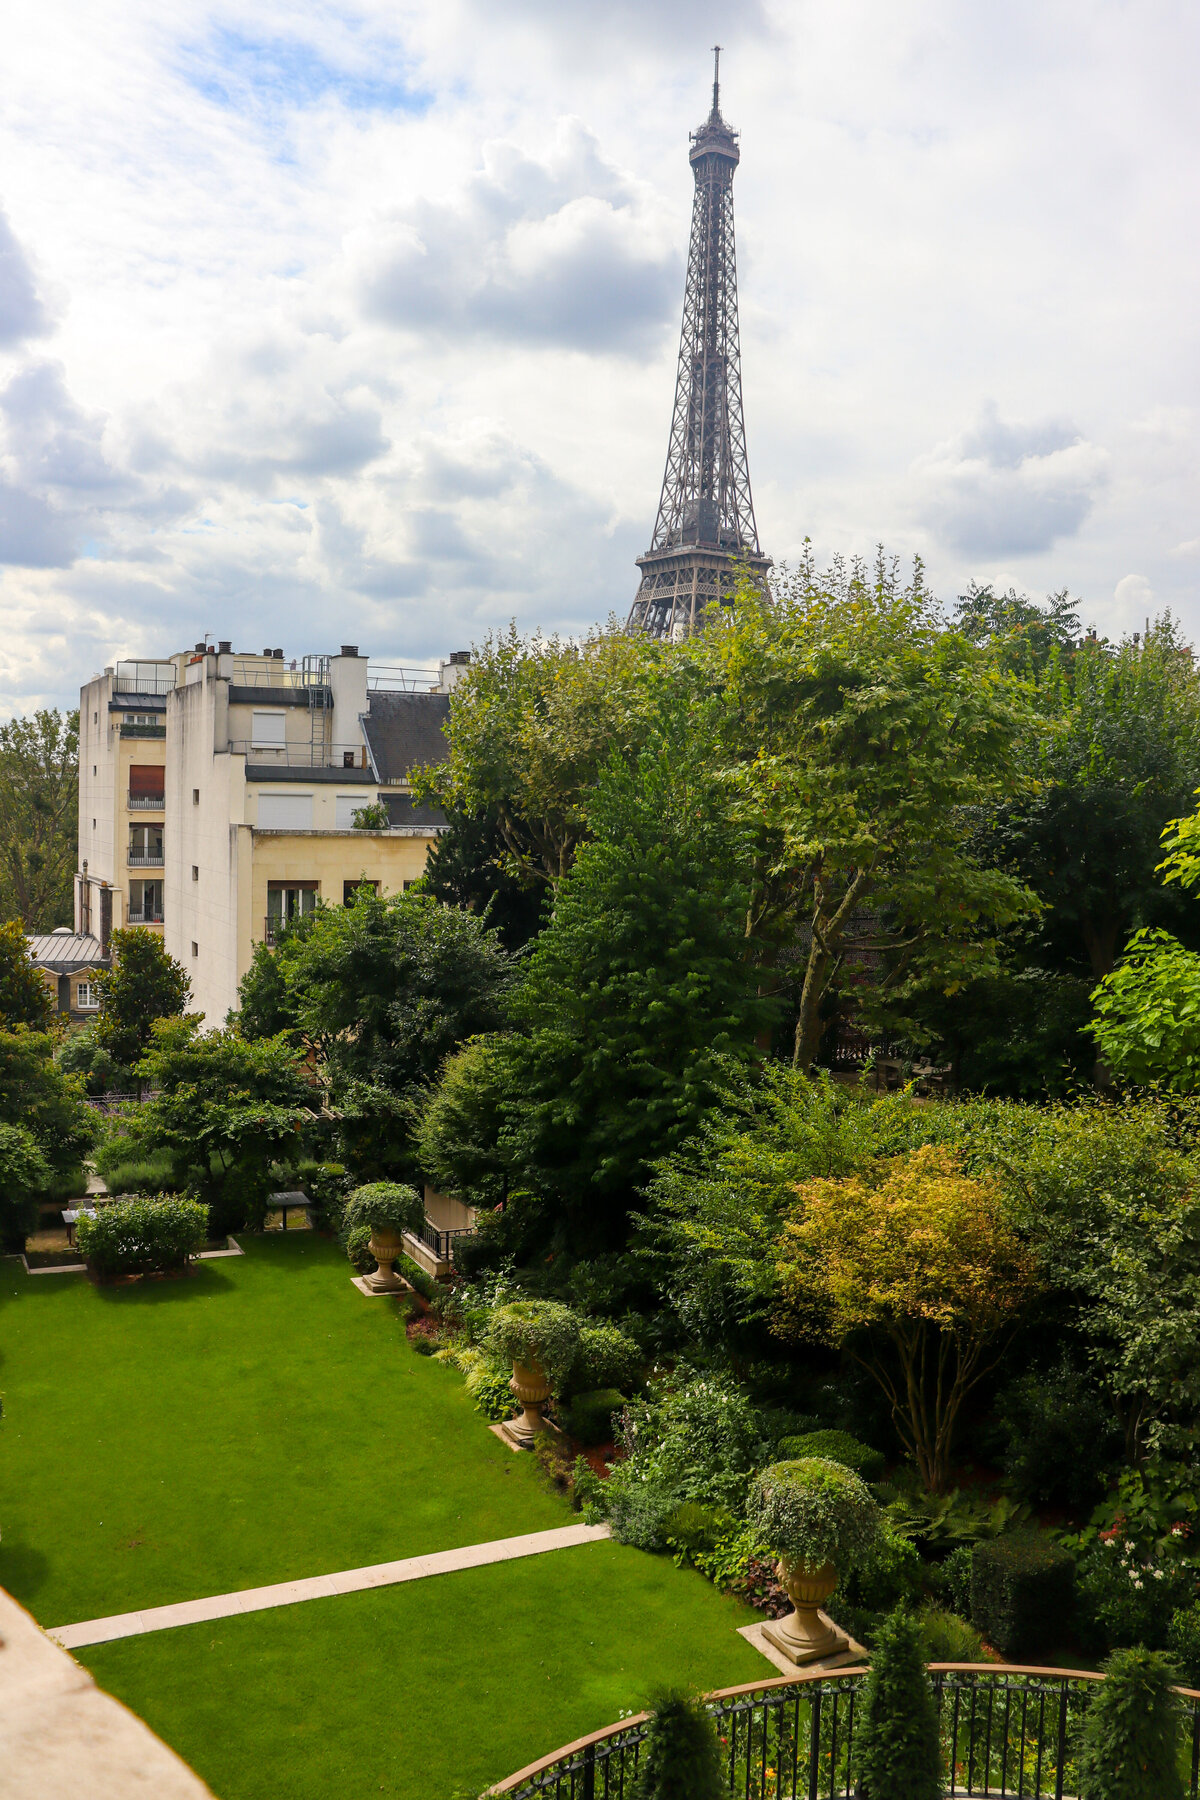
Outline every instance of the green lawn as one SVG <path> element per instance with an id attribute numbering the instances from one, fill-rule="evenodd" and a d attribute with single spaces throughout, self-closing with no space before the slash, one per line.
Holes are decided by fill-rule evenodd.
<path id="1" fill-rule="evenodd" d="M 447 1800 L 480 1788 L 643 1703 L 656 1684 L 678 1682 L 702 1689 L 773 1677 L 775 1671 L 735 1631 L 755 1615 L 724 1598 L 695 1573 L 616 1544 L 598 1543 L 521 1561 L 99 1646 L 78 1653 L 100 1682 L 138 1712 L 206 1778 L 222 1800 L 360 1800 L 383 1794 L 408 1800 Z"/>
<path id="2" fill-rule="evenodd" d="M 0 1384 L 6 1404 L 0 1439 L 0 1581 L 45 1624 L 53 1625 L 553 1527 L 571 1519 L 565 1503 L 543 1489 L 532 1458 L 515 1456 L 486 1430 L 456 1371 L 410 1352 L 391 1300 L 364 1298 L 334 1245 L 307 1232 L 245 1239 L 246 1256 L 205 1263 L 187 1280 L 98 1289 L 81 1276 L 27 1276 L 16 1261 L 0 1262 Z"/>

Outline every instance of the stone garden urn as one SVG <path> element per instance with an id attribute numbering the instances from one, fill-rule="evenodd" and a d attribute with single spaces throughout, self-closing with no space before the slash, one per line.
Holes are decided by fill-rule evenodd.
<path id="1" fill-rule="evenodd" d="M 764 1636 L 792 1662 L 800 1665 L 841 1655 L 849 1647 L 849 1640 L 820 1611 L 837 1586 L 837 1575 L 830 1562 L 811 1570 L 802 1562 L 781 1559 L 777 1565 L 779 1577 L 793 1604 L 794 1612 L 781 1619 L 769 1622 L 763 1626 Z"/>
<path id="2" fill-rule="evenodd" d="M 374 1292 L 394 1292 L 403 1291 L 406 1285 L 394 1271 L 394 1263 L 403 1252 L 403 1240 L 401 1232 L 391 1226 L 372 1226 L 369 1247 L 379 1266 L 374 1273 L 365 1277 L 366 1285 Z"/>
<path id="3" fill-rule="evenodd" d="M 521 1448 L 532 1449 L 535 1437 L 542 1426 L 542 1408 L 550 1395 L 551 1389 L 544 1372 L 536 1361 L 525 1363 L 513 1361 L 513 1374 L 508 1386 L 523 1408 L 520 1417 L 503 1422 L 502 1430 L 512 1443 Z"/>

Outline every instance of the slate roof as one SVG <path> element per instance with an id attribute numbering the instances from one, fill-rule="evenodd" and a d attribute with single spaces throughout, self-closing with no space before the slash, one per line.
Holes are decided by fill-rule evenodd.
<path id="1" fill-rule="evenodd" d="M 390 825 L 394 828 L 403 828 L 439 832 L 446 828 L 446 816 L 439 808 L 425 803 L 417 803 L 409 794 L 383 794 L 383 798 L 388 809 Z"/>
<path id="2" fill-rule="evenodd" d="M 440 693 L 371 692 L 368 712 L 362 723 L 370 755 L 381 783 L 405 781 L 415 765 L 442 763 L 447 756 L 448 744 L 444 729 L 449 719 L 449 695 Z"/>
<path id="3" fill-rule="evenodd" d="M 107 966 L 109 959 L 105 957 L 99 940 L 92 936 L 70 933 L 51 933 L 27 938 L 31 958 L 37 966 L 59 974 L 97 966 Z"/>

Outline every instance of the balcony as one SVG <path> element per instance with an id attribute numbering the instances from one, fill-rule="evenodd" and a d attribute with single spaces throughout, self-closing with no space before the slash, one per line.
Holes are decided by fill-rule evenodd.
<path id="1" fill-rule="evenodd" d="M 161 849 L 156 851 L 135 849 L 131 848 L 127 857 L 129 867 L 164 867 L 164 854 Z"/>
<path id="2" fill-rule="evenodd" d="M 457 1239 L 474 1231 L 475 1227 L 471 1225 L 440 1230 L 426 1215 L 416 1233 L 406 1228 L 403 1233 L 408 1253 L 417 1264 L 436 1280 L 450 1274 L 454 1266 L 454 1247 Z"/>
<path id="3" fill-rule="evenodd" d="M 127 805 L 129 810 L 144 810 L 163 811 L 165 807 L 165 794 L 137 794 L 130 792 L 127 797 Z"/>
<path id="4" fill-rule="evenodd" d="M 151 725 L 124 723 L 120 727 L 120 734 L 121 738 L 156 739 L 166 740 L 166 725 Z"/>
<path id="5" fill-rule="evenodd" d="M 126 923 L 133 925 L 156 924 L 160 925 L 164 923 L 164 918 L 161 910 L 131 909 L 126 913 Z"/>

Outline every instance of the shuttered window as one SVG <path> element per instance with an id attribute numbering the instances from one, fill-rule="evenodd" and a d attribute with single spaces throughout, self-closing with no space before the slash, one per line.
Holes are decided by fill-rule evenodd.
<path id="1" fill-rule="evenodd" d="M 304 830 L 313 828 L 313 794 L 286 794 L 260 793 L 258 797 L 258 825 L 263 828 Z"/>

